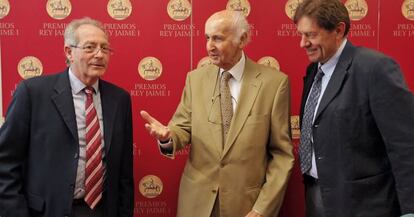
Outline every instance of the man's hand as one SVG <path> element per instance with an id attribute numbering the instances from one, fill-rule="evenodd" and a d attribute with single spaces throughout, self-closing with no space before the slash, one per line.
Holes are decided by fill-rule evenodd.
<path id="1" fill-rule="evenodd" d="M 166 142 L 170 140 L 171 136 L 171 132 L 170 129 L 162 124 L 157 120 L 151 116 L 145 111 L 141 110 L 143 111 L 140 111 L 141 117 L 146 120 L 145 128 L 147 129 L 151 136 L 155 137 L 157 139 L 162 142 Z"/>
<path id="2" fill-rule="evenodd" d="M 264 216 L 260 214 L 253 210 L 249 212 L 245 217 L 262 217 Z"/>

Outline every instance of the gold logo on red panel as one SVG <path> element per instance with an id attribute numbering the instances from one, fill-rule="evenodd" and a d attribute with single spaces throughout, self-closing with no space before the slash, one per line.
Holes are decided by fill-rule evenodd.
<path id="1" fill-rule="evenodd" d="M 291 116 L 291 127 L 292 139 L 300 139 L 300 129 L 299 116 L 295 115 L 297 116 Z"/>
<path id="2" fill-rule="evenodd" d="M 167 6 L 167 12 L 170 18 L 177 21 L 182 21 L 186 19 L 191 15 L 192 9 L 191 3 L 187 0 L 170 0 Z"/>
<path id="3" fill-rule="evenodd" d="M 142 195 L 147 198 L 154 198 L 158 196 L 162 193 L 163 188 L 163 184 L 160 178 L 154 175 L 147 175 L 140 180 L 139 185 L 139 190 Z"/>
<path id="4" fill-rule="evenodd" d="M 229 0 L 226 6 L 226 9 L 229 10 L 242 12 L 246 17 L 248 16 L 251 10 L 251 8 L 250 4 L 248 0 Z"/>
<path id="5" fill-rule="evenodd" d="M 362 19 L 367 15 L 368 11 L 368 6 L 365 0 L 347 0 L 345 3 L 345 5 L 347 9 L 351 20 L 357 21 Z"/>
<path id="6" fill-rule="evenodd" d="M 401 7 L 402 13 L 405 18 L 409 20 L 414 20 L 414 0 L 404 0 L 404 1 Z"/>
<path id="7" fill-rule="evenodd" d="M 60 20 L 65 18 L 70 15 L 72 8 L 71 4 L 69 0 L 48 0 L 46 4 L 46 8 L 48 15 L 54 19 Z"/>
<path id="8" fill-rule="evenodd" d="M 145 57 L 139 62 L 138 69 L 139 74 L 143 79 L 148 80 L 155 80 L 161 76 L 162 72 L 162 65 L 160 61 L 157 58 L 153 57 Z"/>
<path id="9" fill-rule="evenodd" d="M 285 12 L 287 16 L 291 19 L 293 19 L 294 13 L 295 15 L 296 10 L 299 5 L 303 0 L 288 0 L 285 5 Z"/>
<path id="10" fill-rule="evenodd" d="M 43 71 L 43 67 L 40 60 L 37 58 L 33 56 L 26 56 L 19 61 L 17 69 L 19 74 L 23 79 L 27 79 L 33 77 L 39 76 L 41 75 Z"/>
<path id="11" fill-rule="evenodd" d="M 0 19 L 1 19 L 8 15 L 10 11 L 10 5 L 8 1 L 9 0 L 0 0 Z"/>
<path id="12" fill-rule="evenodd" d="M 203 66 L 214 64 L 210 61 L 212 60 L 207 56 L 205 57 L 204 57 L 198 62 L 197 67 L 198 68 L 205 67 Z"/>
<path id="13" fill-rule="evenodd" d="M 270 56 L 266 56 L 261 58 L 258 60 L 258 63 L 266 66 L 274 68 L 278 70 L 280 70 L 280 66 L 278 61 L 274 58 Z"/>
<path id="14" fill-rule="evenodd" d="M 119 20 L 123 20 L 130 16 L 132 12 L 132 6 L 130 1 L 128 0 L 109 0 L 108 4 L 107 5 L 107 11 L 110 16 L 114 19 Z"/>

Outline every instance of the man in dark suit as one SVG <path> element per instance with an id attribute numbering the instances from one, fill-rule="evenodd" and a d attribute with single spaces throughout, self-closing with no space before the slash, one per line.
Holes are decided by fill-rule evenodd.
<path id="1" fill-rule="evenodd" d="M 414 101 L 413 95 L 407 87 L 399 67 L 395 61 L 381 53 L 361 47 L 355 47 L 346 38 L 350 25 L 348 11 L 340 0 L 305 0 L 298 7 L 294 17 L 294 21 L 301 36 L 300 46 L 305 49 L 309 59 L 312 63 L 308 66 L 304 83 L 301 112 L 301 138 L 299 151 L 306 192 L 306 211 L 308 217 L 393 217 L 414 212 Z"/>
<path id="2" fill-rule="evenodd" d="M 107 35 L 99 22 L 88 18 L 71 21 L 65 31 L 65 44 L 64 49 L 69 67 L 64 72 L 53 75 L 38 77 L 22 81 L 16 90 L 8 110 L 5 122 L 0 131 L 0 217 L 47 217 L 70 216 L 79 217 L 83 216 L 94 217 L 132 217 L 133 211 L 132 129 L 131 104 L 129 94 L 122 89 L 100 79 L 106 70 L 111 52 Z"/>

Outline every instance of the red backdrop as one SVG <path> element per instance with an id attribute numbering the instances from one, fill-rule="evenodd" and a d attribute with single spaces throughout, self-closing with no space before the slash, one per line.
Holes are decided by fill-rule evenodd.
<path id="1" fill-rule="evenodd" d="M 176 210 L 179 180 L 189 149 L 181 150 L 176 160 L 170 160 L 159 155 L 156 141 L 147 134 L 143 126 L 144 122 L 139 118 L 139 110 L 145 109 L 164 123 L 168 122 L 179 101 L 184 84 L 186 73 L 197 67 L 201 59 L 206 56 L 204 30 L 204 22 L 213 12 L 227 8 L 245 12 L 249 21 L 252 25 L 252 41 L 244 51 L 250 58 L 257 61 L 263 57 L 273 57 L 278 61 L 281 70 L 290 76 L 292 94 L 292 126 L 294 135 L 297 135 L 297 119 L 302 88 L 302 78 L 308 61 L 303 50 L 299 49 L 299 38 L 290 17 L 300 0 L 218 0 L 214 1 L 198 0 L 105 0 L 42 0 L 0 0 L 0 71 L 2 77 L 3 117 L 18 82 L 33 75 L 48 74 L 60 71 L 65 67 L 62 36 L 65 25 L 73 19 L 88 16 L 102 21 L 110 36 L 112 46 L 115 51 L 105 78 L 130 92 L 133 99 L 135 191 L 135 216 L 166 217 L 175 216 Z M 346 4 L 353 20 L 349 37 L 354 44 L 365 46 L 379 50 L 395 58 L 400 65 L 410 88 L 414 87 L 413 65 L 408 52 L 414 50 L 414 0 L 341 0 Z M 295 166 L 280 217 L 304 217 L 304 196 L 298 164 Z M 298 142 L 296 137 L 294 143 L 296 154 Z"/>

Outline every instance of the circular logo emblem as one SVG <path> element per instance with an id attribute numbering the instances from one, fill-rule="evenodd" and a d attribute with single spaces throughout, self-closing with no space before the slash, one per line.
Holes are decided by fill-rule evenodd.
<path id="1" fill-rule="evenodd" d="M 345 3 L 345 5 L 347 9 L 351 20 L 355 20 L 355 21 L 363 19 L 367 14 L 368 10 L 368 6 L 365 0 L 347 0 Z"/>
<path id="2" fill-rule="evenodd" d="M 198 62 L 197 67 L 198 68 L 199 68 L 203 67 L 207 65 L 211 65 L 214 63 L 212 63 L 210 58 L 207 56 L 205 57 L 204 57 Z"/>
<path id="3" fill-rule="evenodd" d="M 147 175 L 140 180 L 139 185 L 139 190 L 142 195 L 147 198 L 154 198 L 158 196 L 162 193 L 163 188 L 163 184 L 160 178 L 154 175 Z"/>
<path id="4" fill-rule="evenodd" d="M 266 56 L 261 58 L 258 60 L 258 63 L 266 66 L 274 68 L 278 70 L 280 70 L 280 66 L 278 61 L 274 58 L 270 56 Z"/>
<path id="5" fill-rule="evenodd" d="M 293 20 L 293 17 L 295 13 L 297 8 L 299 5 L 303 0 L 288 0 L 285 5 L 285 12 L 288 17 Z"/>
<path id="6" fill-rule="evenodd" d="M 405 0 L 402 5 L 401 7 L 402 13 L 405 18 L 409 20 L 414 20 L 414 0 Z"/>
<path id="7" fill-rule="evenodd" d="M 60 20 L 65 18 L 70 15 L 72 7 L 70 1 L 68 0 L 48 0 L 46 4 L 46 8 L 48 15 L 54 19 Z"/>
<path id="8" fill-rule="evenodd" d="M 114 19 L 119 20 L 123 20 L 130 16 L 132 12 L 132 6 L 130 1 L 128 0 L 109 0 L 108 4 L 107 5 L 107 11 L 110 16 Z"/>
<path id="9" fill-rule="evenodd" d="M 250 4 L 248 1 L 249 0 L 229 0 L 226 6 L 226 9 L 229 10 L 242 12 L 246 18 L 249 14 L 251 9 Z"/>
<path id="10" fill-rule="evenodd" d="M 188 0 L 170 0 L 167 6 L 167 12 L 171 19 L 178 21 L 182 21 L 186 19 L 190 16 L 192 11 L 191 4 Z"/>
<path id="11" fill-rule="evenodd" d="M 10 5 L 8 1 L 9 0 L 0 0 L 0 19 L 1 19 L 8 15 L 10 10 Z"/>
<path id="12" fill-rule="evenodd" d="M 139 62 L 138 69 L 139 74 L 143 79 L 148 80 L 155 80 L 161 76 L 162 72 L 162 65 L 160 61 L 157 58 L 153 57 L 145 57 Z"/>
<path id="13" fill-rule="evenodd" d="M 41 75 L 43 71 L 43 67 L 39 59 L 33 56 L 26 56 L 19 61 L 17 69 L 19 74 L 23 79 L 27 79 L 33 77 L 39 76 Z"/>
<path id="14" fill-rule="evenodd" d="M 291 116 L 291 129 L 292 139 L 300 139 L 300 131 L 299 116 L 297 115 L 295 116 Z"/>

